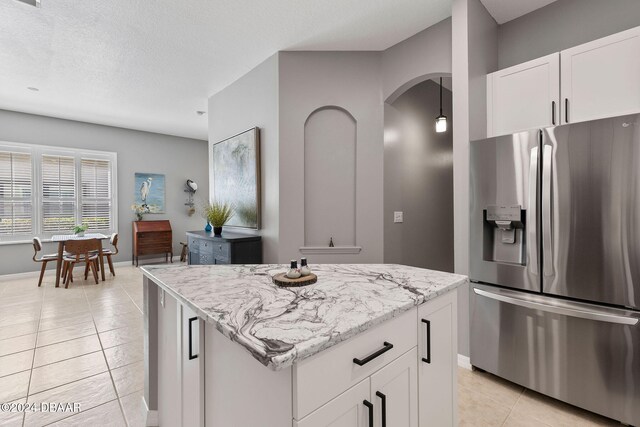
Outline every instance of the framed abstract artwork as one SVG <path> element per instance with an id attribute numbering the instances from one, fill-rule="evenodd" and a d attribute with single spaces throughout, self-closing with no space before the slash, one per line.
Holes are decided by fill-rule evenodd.
<path id="1" fill-rule="evenodd" d="M 145 173 L 135 173 L 135 182 L 134 186 L 135 196 L 135 204 L 144 208 L 145 213 L 158 214 L 165 213 L 165 175 L 161 174 Z"/>
<path id="2" fill-rule="evenodd" d="M 255 127 L 216 143 L 210 143 L 210 191 L 211 201 L 230 204 L 234 213 L 227 226 L 259 229 L 261 212 L 260 199 L 260 147 L 259 128 Z"/>

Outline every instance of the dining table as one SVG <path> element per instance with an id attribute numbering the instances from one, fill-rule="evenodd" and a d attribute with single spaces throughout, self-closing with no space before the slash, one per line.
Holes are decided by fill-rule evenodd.
<path id="1" fill-rule="evenodd" d="M 81 240 L 96 239 L 100 242 L 98 256 L 102 281 L 106 281 L 104 266 L 104 260 L 102 254 L 102 241 L 109 237 L 100 233 L 86 233 L 82 236 L 76 235 L 77 234 L 55 235 L 51 237 L 51 242 L 58 242 L 58 248 L 56 268 L 56 280 L 55 287 L 59 287 L 65 243 L 70 240 Z"/>

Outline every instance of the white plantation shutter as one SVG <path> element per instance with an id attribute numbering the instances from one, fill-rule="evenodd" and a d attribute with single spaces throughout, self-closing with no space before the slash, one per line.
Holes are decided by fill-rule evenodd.
<path id="1" fill-rule="evenodd" d="M 41 224 L 43 232 L 47 233 L 64 231 L 69 232 L 76 223 L 76 185 L 75 158 L 67 156 L 47 155 L 43 155 L 41 159 L 41 174 L 42 192 L 41 196 L 42 206 Z"/>
<path id="2" fill-rule="evenodd" d="M 33 235 L 32 202 L 32 159 L 30 154 L 22 152 L 0 151 L 0 236 Z"/>
<path id="3" fill-rule="evenodd" d="M 112 196 L 111 192 L 112 186 L 112 166 L 109 160 L 94 159 L 82 158 L 81 163 L 81 222 L 89 227 L 89 230 L 112 230 Z"/>

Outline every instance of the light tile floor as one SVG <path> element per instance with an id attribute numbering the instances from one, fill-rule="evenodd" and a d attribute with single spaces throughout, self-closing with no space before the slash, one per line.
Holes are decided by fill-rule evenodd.
<path id="1" fill-rule="evenodd" d="M 16 413 L 0 412 L 0 426 L 126 426 L 135 427 L 144 425 L 142 395 L 143 391 L 142 340 L 142 276 L 137 268 L 117 266 L 116 275 L 97 285 L 90 281 L 78 280 L 67 289 L 53 287 L 53 271 L 48 271 L 43 286 L 38 289 L 36 279 L 4 280 L 0 277 L 0 402 L 79 402 L 82 412 Z M 486 373 L 459 369 L 459 417 L 461 426 L 487 427 L 494 426 L 612 426 L 618 423 L 546 397 Z"/>

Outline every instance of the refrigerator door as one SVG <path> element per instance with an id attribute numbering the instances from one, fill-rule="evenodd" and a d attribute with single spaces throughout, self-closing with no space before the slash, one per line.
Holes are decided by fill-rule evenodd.
<path id="1" fill-rule="evenodd" d="M 640 114 L 574 124 L 546 129 L 542 154 L 542 202 L 543 292 L 551 294 L 638 309 L 640 308 Z"/>
<path id="2" fill-rule="evenodd" d="M 540 284 L 539 215 L 537 207 L 539 203 L 540 143 L 542 131 L 530 131 L 504 136 L 470 142 L 470 192 L 471 206 L 470 229 L 470 278 L 474 281 L 496 284 L 513 288 L 540 292 Z"/>
<path id="3" fill-rule="evenodd" d="M 605 307 L 483 285 L 471 284 L 471 364 L 526 387 L 591 411 L 613 418 L 630 425 L 640 425 L 640 324 L 640 313 L 629 310 Z"/>

